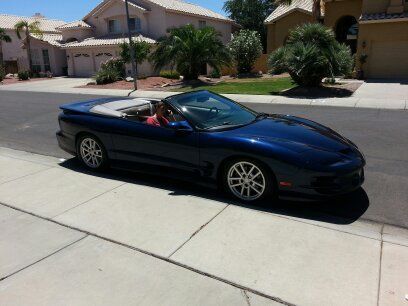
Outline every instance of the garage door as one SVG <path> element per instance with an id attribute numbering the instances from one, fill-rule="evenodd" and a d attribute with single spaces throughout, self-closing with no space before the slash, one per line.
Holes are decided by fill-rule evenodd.
<path id="1" fill-rule="evenodd" d="M 93 62 L 92 58 L 89 54 L 85 53 L 76 53 L 78 54 L 74 54 L 75 76 L 80 77 L 90 77 L 94 74 L 93 67 Z"/>
<path id="2" fill-rule="evenodd" d="M 374 41 L 372 45 L 371 57 L 370 59 L 370 54 L 368 59 L 370 64 L 369 65 L 368 77 L 375 78 L 408 78 L 408 41 L 400 41 L 386 42 Z"/>
<path id="3" fill-rule="evenodd" d="M 96 68 L 98 71 L 101 65 L 101 64 L 105 62 L 113 57 L 113 53 L 107 52 L 103 52 L 105 53 L 97 53 L 95 56 Z"/>

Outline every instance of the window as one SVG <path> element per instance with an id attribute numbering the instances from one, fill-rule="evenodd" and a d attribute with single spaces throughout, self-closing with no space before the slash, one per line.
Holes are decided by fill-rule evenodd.
<path id="1" fill-rule="evenodd" d="M 167 101 L 181 111 L 182 115 L 198 128 L 203 129 L 209 129 L 235 126 L 249 124 L 255 120 L 257 114 L 253 111 L 230 100 L 222 96 L 204 91 L 198 91 L 183 95 L 170 97 Z"/>
<path id="2" fill-rule="evenodd" d="M 201 29 L 206 27 L 207 26 L 206 21 L 200 20 L 199 21 L 199 28 Z"/>
<path id="3" fill-rule="evenodd" d="M 109 20 L 108 23 L 109 29 L 109 33 L 120 33 L 121 29 L 120 27 L 120 23 L 119 20 Z"/>
<path id="4" fill-rule="evenodd" d="M 43 49 L 42 52 L 44 67 L 44 71 L 47 72 L 51 72 L 51 68 L 50 63 L 49 53 L 48 49 Z"/>
<path id="5" fill-rule="evenodd" d="M 34 50 L 31 50 L 31 54 L 32 68 L 34 73 L 42 72 L 41 71 L 41 63 L 40 50 L 36 49 L 32 49 Z"/>
<path id="6" fill-rule="evenodd" d="M 133 32 L 140 32 L 141 30 L 141 19 L 137 17 L 135 18 L 131 18 L 129 19 L 129 23 L 130 31 Z"/>

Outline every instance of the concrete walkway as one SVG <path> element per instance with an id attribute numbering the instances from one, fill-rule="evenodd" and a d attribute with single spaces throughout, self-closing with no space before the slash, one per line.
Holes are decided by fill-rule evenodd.
<path id="1" fill-rule="evenodd" d="M 158 186 L 135 175 L 128 177 L 85 173 L 66 161 L 0 147 L 0 305 L 240 305 L 408 305 L 408 230 L 360 220 L 348 225 L 342 225 L 290 217 L 241 206 L 215 198 L 210 199 L 179 187 Z"/>
<path id="2" fill-rule="evenodd" d="M 254 103 L 286 104 L 291 105 L 327 106 L 348 107 L 389 109 L 404 110 L 408 109 L 408 86 L 404 83 L 372 83 L 364 83 L 356 92 L 353 96 L 345 98 L 321 98 L 317 99 L 303 98 L 293 98 L 280 96 L 264 95 L 244 95 L 226 94 L 226 96 L 239 102 Z M 91 79 L 77 78 L 53 78 L 55 79 L 28 83 L 20 83 L 9 85 L 0 85 L 0 90 L 15 91 L 45 92 L 79 94 L 84 94 L 118 96 L 128 96 L 129 94 L 133 97 L 164 98 L 178 93 L 175 92 L 153 91 L 142 91 L 132 92 L 125 90 L 118 90 L 87 88 L 75 88 L 89 82 Z"/>

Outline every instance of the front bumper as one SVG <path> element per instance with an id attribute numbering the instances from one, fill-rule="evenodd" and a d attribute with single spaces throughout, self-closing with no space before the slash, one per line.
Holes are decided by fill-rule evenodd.
<path id="1" fill-rule="evenodd" d="M 303 172 L 302 174 L 298 173 L 293 185 L 289 188 L 280 188 L 280 196 L 284 198 L 301 198 L 315 200 L 324 199 L 350 193 L 358 189 L 363 185 L 365 178 L 364 167 L 363 167 L 344 173 L 313 173 Z"/>

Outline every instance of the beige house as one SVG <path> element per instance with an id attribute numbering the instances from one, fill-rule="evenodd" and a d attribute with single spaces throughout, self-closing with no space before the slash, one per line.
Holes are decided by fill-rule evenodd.
<path id="1" fill-rule="evenodd" d="M 357 66 L 363 69 L 367 78 L 408 78 L 408 1 L 404 0 L 324 0 L 324 15 L 322 22 L 334 30 L 337 40 L 348 44 L 356 55 Z M 265 21 L 268 32 L 268 54 L 284 44 L 290 30 L 298 25 L 309 22 L 313 22 L 312 13 L 312 0 L 294 0 L 291 6 L 279 6 Z M 366 57 L 366 63 L 361 67 L 359 60 L 362 54 Z"/>
<path id="2" fill-rule="evenodd" d="M 63 25 L 57 28 L 61 32 L 63 39 L 66 43 L 62 48 L 67 51 L 68 69 L 68 75 L 73 76 L 89 77 L 99 69 L 101 63 L 114 56 L 118 56 L 119 50 L 118 45 L 126 40 L 127 23 L 125 13 L 125 0 L 105 0 L 96 7 L 81 20 Z M 192 24 L 197 27 L 211 26 L 221 33 L 223 42 L 228 43 L 231 38 L 231 34 L 235 25 L 232 20 L 210 10 L 193 4 L 177 0 L 130 0 L 130 20 L 131 30 L 134 34 L 134 39 L 154 44 L 158 38 L 165 36 L 169 28 Z M 146 62 L 139 67 L 139 74 L 147 76 L 154 74 L 153 68 L 150 63 Z"/>
<path id="3" fill-rule="evenodd" d="M 18 39 L 14 27 L 15 24 L 22 20 L 30 22 L 39 21 L 40 27 L 44 34 L 40 39 L 37 37 L 32 37 L 32 51 L 33 69 L 37 72 L 43 71 L 44 72 L 49 71 L 56 75 L 62 75 L 67 65 L 65 51 L 61 49 L 62 43 L 62 37 L 60 33 L 56 28 L 64 24 L 64 21 L 46 19 L 38 14 L 33 17 L 25 17 L 10 15 L 0 14 L 0 28 L 5 29 L 6 33 L 12 38 L 12 43 L 2 43 L 2 49 L 0 52 L 2 55 L 7 73 L 15 73 L 19 71 L 28 69 L 28 63 L 27 52 L 24 43 L 24 34 L 22 33 L 22 40 Z"/>
<path id="4" fill-rule="evenodd" d="M 126 41 L 127 25 L 124 0 L 104 0 L 81 20 L 68 23 L 62 21 L 46 19 L 40 16 L 29 17 L 23 17 L 7 15 L 0 15 L 0 27 L 5 28 L 7 32 L 13 39 L 13 43 L 3 43 L 3 55 L 8 72 L 16 72 L 27 68 L 28 64 L 26 52 L 22 47 L 24 40 L 19 40 L 14 31 L 14 26 L 19 20 L 40 21 L 40 26 L 44 33 L 43 37 L 32 37 L 33 62 L 35 71 L 51 71 L 55 75 L 62 75 L 65 71 L 69 76 L 80 77 L 89 77 L 95 74 L 103 62 L 119 54 L 119 44 Z M 221 35 L 222 40 L 226 45 L 231 39 L 232 32 L 238 27 L 235 23 L 224 16 L 205 8 L 179 0 L 129 0 L 130 20 L 130 25 L 134 40 L 143 41 L 153 44 L 161 37 L 166 35 L 169 28 L 190 24 L 198 27 L 213 26 Z M 146 62 L 139 66 L 139 75 L 149 76 L 156 73 L 150 63 Z"/>

